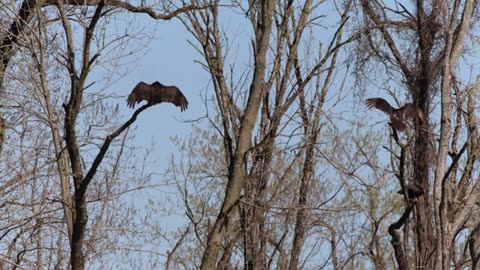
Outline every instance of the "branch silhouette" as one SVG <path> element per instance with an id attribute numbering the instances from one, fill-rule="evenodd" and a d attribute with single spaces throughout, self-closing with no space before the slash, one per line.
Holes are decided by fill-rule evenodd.
<path id="1" fill-rule="evenodd" d="M 132 124 L 136 121 L 137 117 L 141 112 L 154 105 L 155 104 L 146 104 L 135 111 L 129 120 L 125 122 L 122 126 L 117 129 L 112 133 L 106 137 L 104 142 L 99 152 L 95 158 L 88 172 L 84 178 L 80 186 L 79 194 L 84 195 L 89 184 L 93 178 L 106 153 L 108 150 L 111 142 L 130 126 Z"/>

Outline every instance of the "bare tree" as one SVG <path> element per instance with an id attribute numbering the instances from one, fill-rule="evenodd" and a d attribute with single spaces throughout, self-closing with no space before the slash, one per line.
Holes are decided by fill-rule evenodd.
<path id="1" fill-rule="evenodd" d="M 126 147 L 130 137 L 126 132 L 139 114 L 152 105 L 146 105 L 136 110 L 130 118 L 123 123 L 118 120 L 118 107 L 111 103 L 116 101 L 88 79 L 99 60 L 115 59 L 123 56 L 121 48 L 137 37 L 119 34 L 113 37 L 106 37 L 99 31 L 105 17 L 114 17 L 118 10 L 130 13 L 146 13 L 154 19 L 167 20 L 189 10 L 203 8 L 192 4 L 160 13 L 149 7 L 137 7 L 125 2 L 86 1 L 81 3 L 74 1 L 21 1 L 18 9 L 2 4 L 1 9 L 11 20 L 4 23 L 6 31 L 1 31 L 0 76 L 2 103 L 1 147 L 9 157 L 1 160 L 2 174 L 0 185 L 2 219 L 0 223 L 3 254 L 1 258 L 2 264 L 20 267 L 42 269 L 65 268 L 84 269 L 87 261 L 100 261 L 109 250 L 101 248 L 111 245 L 129 233 L 120 232 L 122 226 L 132 225 L 132 230 L 142 228 L 129 216 L 133 213 L 128 210 L 121 213 L 128 219 L 114 219 L 110 214 L 116 211 L 106 209 L 117 198 L 116 207 L 122 208 L 121 195 L 148 185 L 148 178 L 143 175 L 128 184 L 122 184 L 121 177 L 131 177 L 131 173 L 125 171 L 127 164 L 132 169 L 135 163 L 124 160 L 132 152 Z M 101 226 L 111 226 L 114 232 L 109 233 Z M 70 250 L 65 249 L 65 243 L 69 244 Z"/>
<path id="2" fill-rule="evenodd" d="M 214 117 L 208 114 L 210 126 L 219 134 L 208 137 L 222 155 L 213 161 L 211 146 L 204 146 L 208 151 L 197 145 L 202 138 L 197 138 L 191 153 L 203 154 L 206 161 L 189 158 L 190 151 L 185 150 L 186 162 L 182 167 L 186 179 L 211 179 L 212 185 L 190 184 L 176 176 L 197 241 L 204 249 L 201 262 L 193 266 L 205 269 L 230 269 L 234 268 L 255 269 L 296 269 L 305 263 L 303 255 L 309 252 L 316 253 L 318 246 L 313 245 L 309 251 L 305 251 L 309 233 L 316 234 L 314 227 L 334 228 L 310 210 L 319 204 L 331 202 L 326 194 L 318 191 L 322 196 L 314 200 L 317 179 L 318 145 L 323 123 L 326 119 L 325 101 L 336 72 L 337 56 L 341 47 L 357 37 L 344 38 L 343 27 L 347 19 L 348 5 L 338 8 L 336 27 L 325 42 L 310 32 L 311 28 L 316 29 L 323 16 L 319 7 L 323 3 L 287 1 L 249 1 L 247 5 L 234 0 L 229 7 L 220 6 L 219 1 L 203 1 L 203 5 L 211 8 L 187 13 L 181 19 L 196 40 L 192 43 L 201 55 L 200 64 L 210 73 L 216 107 Z M 231 48 L 237 46 L 223 29 L 222 14 L 237 14 L 245 14 L 251 37 L 251 61 L 246 62 L 247 70 L 233 61 Z M 332 247 L 338 243 L 334 230 L 330 230 L 329 241 L 333 238 Z M 214 168 L 208 169 L 207 160 L 209 164 L 217 164 Z M 219 200 L 222 206 L 215 210 Z M 320 42 L 326 47 L 316 46 Z"/>
<path id="3" fill-rule="evenodd" d="M 466 52 L 465 47 L 468 42 L 468 32 L 476 25 L 475 10 L 476 1 L 456 1 L 451 3 L 444 1 L 415 1 L 410 5 L 398 3 L 388 4 L 381 1 L 358 1 L 359 8 L 362 12 L 361 25 L 366 31 L 358 46 L 360 54 L 357 54 L 359 73 L 367 76 L 368 63 L 382 63 L 382 67 L 393 84 L 400 84 L 406 89 L 405 94 L 422 110 L 427 120 L 416 126 L 405 142 L 394 133 L 395 140 L 400 152 L 396 164 L 398 170 L 396 174 L 405 196 L 405 210 L 401 218 L 389 227 L 397 262 L 400 269 L 420 268 L 447 269 L 457 261 L 452 257 L 459 240 L 458 233 L 464 230 L 465 221 L 475 218 L 469 215 L 476 209 L 474 202 L 477 192 L 475 176 L 469 173 L 471 164 L 470 160 L 477 151 L 475 146 L 471 142 L 471 129 L 475 129 L 473 117 L 464 106 L 463 100 L 469 96 L 469 92 L 458 85 L 471 85 L 456 74 L 456 69 L 464 69 L 459 61 L 460 56 Z M 423 189 L 422 194 L 412 202 L 407 190 L 409 184 Z M 458 97 L 456 116 L 454 118 L 452 92 Z M 406 248 L 411 233 L 416 248 L 410 251 Z M 439 101 L 441 116 L 439 120 L 433 116 Z M 405 225 L 403 240 L 397 231 Z M 439 137 L 435 128 L 435 120 L 440 123 Z M 414 227 L 414 231 L 407 229 L 411 217 Z M 436 139 L 439 143 L 438 149 L 434 148 Z M 457 151 L 457 144 L 464 145 Z M 460 160 L 468 161 L 462 166 Z M 462 199 L 457 194 L 461 189 Z M 448 161 L 449 152 L 452 162 Z M 474 224 L 479 222 L 472 220 Z"/>

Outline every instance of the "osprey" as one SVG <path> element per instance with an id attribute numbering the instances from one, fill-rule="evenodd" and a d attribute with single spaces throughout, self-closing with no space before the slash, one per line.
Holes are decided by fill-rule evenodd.
<path id="1" fill-rule="evenodd" d="M 127 103 L 130 108 L 134 108 L 135 104 L 145 100 L 150 104 L 155 104 L 164 102 L 168 102 L 173 104 L 178 107 L 180 107 L 182 112 L 188 108 L 188 101 L 180 90 L 175 86 L 165 86 L 157 81 L 149 85 L 143 82 L 139 82 L 135 87 L 127 99 Z"/>
<path id="2" fill-rule="evenodd" d="M 418 106 L 412 103 L 405 103 L 402 107 L 398 108 L 394 108 L 385 100 L 381 98 L 370 98 L 365 101 L 366 106 L 370 109 L 374 107 L 382 111 L 390 116 L 391 124 L 393 128 L 399 131 L 404 131 L 406 127 L 405 121 L 407 117 L 419 121 L 424 121 L 424 116 L 422 112 Z"/>

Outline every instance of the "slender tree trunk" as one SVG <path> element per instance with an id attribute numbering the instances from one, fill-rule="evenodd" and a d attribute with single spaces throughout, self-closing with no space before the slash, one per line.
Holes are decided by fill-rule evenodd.
<path id="1" fill-rule="evenodd" d="M 299 197 L 297 207 L 298 208 L 297 213 L 296 220 L 294 237 L 290 262 L 289 269 L 294 270 L 299 269 L 299 262 L 300 256 L 305 239 L 306 229 L 310 227 L 308 223 L 309 223 L 309 218 L 307 206 L 308 195 L 310 191 L 311 185 L 311 180 L 313 176 L 314 164 L 314 147 L 317 135 L 313 135 L 311 139 L 305 140 L 310 143 L 307 147 L 306 154 L 303 166 L 301 181 L 299 192 Z"/>
<path id="2" fill-rule="evenodd" d="M 214 225 L 209 235 L 204 253 L 202 259 L 201 269 L 206 270 L 215 269 L 217 259 L 221 245 L 224 240 L 229 218 L 233 209 L 237 204 L 247 176 L 246 169 L 246 156 L 250 146 L 252 133 L 257 117 L 263 91 L 266 66 L 266 54 L 268 47 L 272 24 L 273 15 L 275 1 L 271 0 L 266 0 L 259 6 L 258 31 L 256 34 L 255 51 L 255 62 L 253 78 L 244 115 L 241 120 L 241 125 L 237 142 L 236 152 L 230 166 L 229 179 L 224 200 L 221 208 Z"/>
<path id="3" fill-rule="evenodd" d="M 445 54 L 446 56 L 443 61 L 442 70 L 443 74 L 441 86 L 441 122 L 439 148 L 437 155 L 437 164 L 435 172 L 434 189 L 434 207 L 436 223 L 436 233 L 438 240 L 436 244 L 435 268 L 446 270 L 450 268 L 451 252 L 451 245 L 454 233 L 461 228 L 450 224 L 447 211 L 447 196 L 446 183 L 449 179 L 445 177 L 447 170 L 447 158 L 451 136 L 452 120 L 452 111 L 453 105 L 451 93 L 452 85 L 452 77 L 455 76 L 455 71 L 465 40 L 468 31 L 470 27 L 470 19 L 473 13 L 473 5 L 475 1 L 471 0 L 467 0 L 462 7 L 459 2 L 455 2 L 450 20 L 452 22 L 448 27 L 447 32 Z M 460 19 L 460 25 L 455 24 Z M 457 220 L 464 220 L 460 216 Z M 459 13 L 462 18 L 457 18 Z"/>
<path id="4" fill-rule="evenodd" d="M 69 182 L 70 173 L 67 152 L 63 149 L 62 140 L 58 126 L 59 122 L 58 117 L 53 106 L 48 85 L 46 73 L 45 52 L 45 47 L 43 33 L 46 33 L 43 17 L 39 15 L 39 20 L 38 27 L 42 29 L 39 33 L 39 64 L 36 66 L 40 77 L 41 89 L 45 103 L 45 109 L 52 136 L 58 172 L 60 179 L 61 194 L 62 198 L 62 203 L 69 239 L 72 239 L 73 225 L 73 202 L 71 194 L 71 186 Z M 37 6 L 38 12 L 40 14 L 40 8 Z"/>
<path id="5" fill-rule="evenodd" d="M 85 267 L 85 256 L 83 252 L 83 245 L 88 217 L 86 205 L 86 189 L 89 181 L 85 181 L 79 146 L 78 146 L 76 134 L 77 117 L 80 111 L 83 96 L 84 84 L 90 70 L 90 66 L 92 62 L 90 58 L 90 46 L 96 24 L 101 16 L 101 12 L 105 4 L 104 0 L 99 2 L 89 25 L 86 29 L 81 60 L 82 64 L 79 74 L 75 66 L 76 64 L 73 37 L 73 31 L 62 0 L 57 0 L 56 4 L 59 11 L 65 32 L 67 43 L 67 66 L 70 76 L 71 85 L 70 98 L 67 104 L 64 104 L 65 114 L 64 126 L 65 128 L 65 141 L 70 160 L 70 163 L 74 185 L 74 208 L 75 208 L 71 241 L 71 255 L 70 262 L 73 270 L 83 270 Z"/>

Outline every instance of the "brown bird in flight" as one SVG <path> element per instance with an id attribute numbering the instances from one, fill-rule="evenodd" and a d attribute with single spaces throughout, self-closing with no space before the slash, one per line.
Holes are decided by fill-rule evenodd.
<path id="1" fill-rule="evenodd" d="M 135 104 L 145 100 L 150 104 L 155 104 L 164 102 L 168 102 L 173 104 L 178 107 L 181 107 L 181 111 L 187 110 L 188 106 L 188 101 L 180 90 L 175 86 L 165 86 L 157 81 L 149 85 L 143 82 L 139 82 L 135 87 L 127 99 L 127 104 L 130 108 L 134 108 Z"/>
<path id="2" fill-rule="evenodd" d="M 365 101 L 366 106 L 370 109 L 374 107 L 380 110 L 389 115 L 392 127 L 399 131 L 404 131 L 406 127 L 406 123 L 405 122 L 406 118 L 410 118 L 419 121 L 424 121 L 424 116 L 422 112 L 418 106 L 414 104 L 410 103 L 406 103 L 401 107 L 397 109 L 392 107 L 387 101 L 381 98 L 370 98 Z"/>

